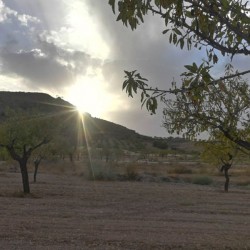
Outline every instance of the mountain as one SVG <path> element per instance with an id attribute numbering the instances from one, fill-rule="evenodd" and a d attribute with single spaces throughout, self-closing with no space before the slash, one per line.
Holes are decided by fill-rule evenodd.
<path id="1" fill-rule="evenodd" d="M 10 92 L 0 91 L 0 114 L 1 114 L 6 111 L 7 107 L 13 110 L 32 111 L 33 110 L 44 113 L 56 112 L 61 110 L 61 108 L 74 108 L 74 106 L 68 102 L 67 102 L 59 97 L 58 98 L 54 98 L 51 96 L 47 94 L 43 93 L 21 92 Z"/>
<path id="2" fill-rule="evenodd" d="M 65 120 L 66 133 L 73 135 L 78 132 L 76 130 L 81 126 L 84 128 L 85 135 L 88 141 L 88 143 L 95 147 L 105 147 L 126 149 L 132 151 L 137 151 L 156 148 L 161 149 L 171 148 L 184 150 L 190 148 L 185 144 L 189 143 L 188 141 L 180 138 L 154 138 L 147 136 L 141 135 L 132 130 L 120 125 L 101 119 L 93 117 L 87 113 L 83 114 L 83 119 L 81 119 L 75 106 L 59 97 L 55 98 L 45 93 L 23 92 L 8 92 L 0 91 L 0 122 L 6 118 L 8 109 L 32 114 L 53 115 L 57 116 L 59 120 Z M 84 124 L 80 124 L 82 120 Z"/>

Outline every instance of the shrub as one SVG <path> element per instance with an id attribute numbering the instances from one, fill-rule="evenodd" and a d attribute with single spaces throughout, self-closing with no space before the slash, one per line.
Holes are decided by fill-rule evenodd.
<path id="1" fill-rule="evenodd" d="M 88 178 L 91 180 L 113 180 L 117 177 L 116 176 L 109 166 L 110 165 L 108 165 L 101 161 L 92 161 L 91 163 L 91 167 L 89 167 L 88 172 Z"/>
<path id="2" fill-rule="evenodd" d="M 236 183 L 238 186 L 246 186 L 244 187 L 250 186 L 250 180 L 246 180 L 244 181 L 240 181 Z"/>
<path id="3" fill-rule="evenodd" d="M 130 180 L 137 180 L 138 176 L 138 174 L 136 170 L 136 167 L 132 164 L 131 164 L 127 166 L 126 169 L 126 175 L 129 181 Z"/>
<path id="4" fill-rule="evenodd" d="M 170 174 L 192 174 L 192 170 L 184 166 L 180 165 L 181 166 L 177 166 L 168 170 L 167 172 Z"/>
<path id="5" fill-rule="evenodd" d="M 207 176 L 201 176 L 193 178 L 192 182 L 193 184 L 204 185 L 209 185 L 213 182 L 212 178 L 211 178 Z"/>

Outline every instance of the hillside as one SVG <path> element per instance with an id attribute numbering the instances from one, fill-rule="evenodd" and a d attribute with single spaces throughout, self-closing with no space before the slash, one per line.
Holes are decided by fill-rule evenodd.
<path id="1" fill-rule="evenodd" d="M 148 148 L 158 148 L 163 149 L 170 148 L 183 150 L 188 149 L 187 142 L 190 146 L 190 142 L 179 138 L 168 138 L 164 139 L 160 138 L 154 138 L 141 135 L 132 130 L 120 125 L 101 119 L 92 117 L 90 114 L 83 114 L 84 118 L 84 126 L 86 135 L 90 144 L 96 147 L 103 147 L 120 148 L 135 151 L 139 151 Z M 59 97 L 55 98 L 47 94 L 43 93 L 21 92 L 8 92 L 0 91 L 0 121 L 5 119 L 8 109 L 24 112 L 40 114 L 44 115 L 53 114 L 62 120 L 62 119 L 67 120 L 65 127 L 69 127 L 65 131 L 71 131 L 70 134 L 78 128 L 79 124 L 76 123 L 80 121 L 79 113 L 73 105 Z"/>
<path id="2" fill-rule="evenodd" d="M 22 92 L 8 92 L 0 91 L 0 113 L 2 113 L 8 108 L 15 110 L 17 110 L 30 111 L 35 110 L 39 112 L 49 113 L 50 112 L 57 112 L 61 110 L 63 108 L 74 108 L 74 106 L 68 102 L 58 97 L 59 98 L 54 98 L 47 94 L 42 93 Z"/>

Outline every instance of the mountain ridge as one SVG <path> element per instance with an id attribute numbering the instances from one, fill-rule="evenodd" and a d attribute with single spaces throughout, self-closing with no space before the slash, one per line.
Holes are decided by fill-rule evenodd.
<path id="1" fill-rule="evenodd" d="M 155 141 L 165 141 L 165 143 L 160 143 L 160 148 L 167 144 L 171 145 L 178 148 L 183 143 L 187 140 L 180 138 L 172 138 L 172 139 L 152 137 L 140 134 L 133 130 L 119 124 L 99 118 L 93 117 L 88 113 L 84 113 L 84 128 L 87 132 L 89 142 L 96 147 L 124 147 L 125 149 L 136 150 L 143 150 L 149 146 L 152 147 L 158 147 L 159 143 L 155 143 Z M 79 113 L 74 105 L 59 97 L 55 98 L 46 93 L 36 92 L 22 92 L 0 91 L 0 122 L 4 119 L 6 110 L 11 109 L 17 111 L 22 111 L 30 113 L 39 113 L 43 114 L 73 111 L 72 115 L 76 118 Z M 71 123 L 69 120 L 68 126 L 73 126 L 73 124 L 69 125 Z"/>

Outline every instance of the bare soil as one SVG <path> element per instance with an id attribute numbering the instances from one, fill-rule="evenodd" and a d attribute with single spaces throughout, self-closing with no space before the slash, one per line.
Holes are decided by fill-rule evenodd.
<path id="1" fill-rule="evenodd" d="M 39 174 L 37 183 L 31 183 L 31 195 L 23 197 L 21 190 L 22 186 L 20 173 L 6 173 L 0 172 L 0 249 L 7 249 L 99 249 L 206 249 L 250 249 L 250 190 L 233 186 L 228 194 L 222 191 L 223 187 L 213 186 L 202 186 L 185 183 L 111 181 L 87 181 L 83 177 L 66 174 Z"/>

